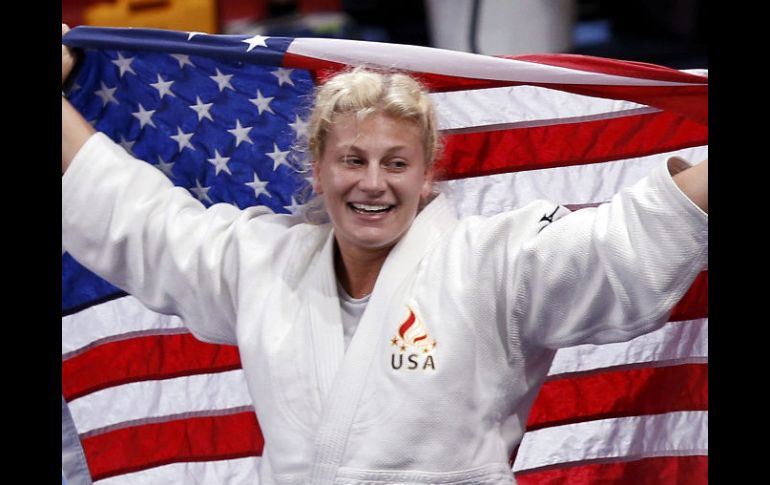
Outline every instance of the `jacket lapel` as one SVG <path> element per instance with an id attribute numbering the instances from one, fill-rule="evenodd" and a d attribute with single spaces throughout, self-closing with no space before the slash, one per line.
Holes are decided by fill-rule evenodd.
<path id="1" fill-rule="evenodd" d="M 452 229 L 458 223 L 450 205 L 444 195 L 440 195 L 419 214 L 407 233 L 391 251 L 379 275 L 369 302 L 347 351 L 337 363 L 337 370 L 323 404 L 321 417 L 315 443 L 315 455 L 311 472 L 311 484 L 332 484 L 344 455 L 350 430 L 375 353 L 371 350 L 377 345 L 382 329 L 382 315 L 386 314 L 398 289 L 414 270 L 425 254 L 441 240 L 443 234 Z M 343 346 L 339 302 L 326 302 L 335 309 L 338 328 L 339 345 Z M 332 264 L 331 273 L 331 285 L 336 297 L 336 287 Z"/>

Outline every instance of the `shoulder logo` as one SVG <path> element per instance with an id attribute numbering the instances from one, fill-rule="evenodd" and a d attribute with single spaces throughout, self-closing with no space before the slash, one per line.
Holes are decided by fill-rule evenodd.
<path id="1" fill-rule="evenodd" d="M 437 345 L 436 340 L 431 339 L 423 322 L 417 317 L 412 309 L 408 307 L 409 313 L 406 319 L 398 328 L 396 335 L 391 338 L 390 342 L 393 349 L 391 356 L 391 367 L 395 370 L 403 369 L 410 370 L 435 370 L 435 363 L 432 354 Z"/>

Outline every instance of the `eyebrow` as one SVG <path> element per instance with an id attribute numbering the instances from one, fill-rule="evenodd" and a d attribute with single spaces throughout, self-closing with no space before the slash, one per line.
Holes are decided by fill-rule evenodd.
<path id="1" fill-rule="evenodd" d="M 366 150 L 360 148 L 354 144 L 345 147 L 344 145 L 337 148 L 344 151 L 345 154 L 352 153 L 359 155 L 363 155 L 367 154 Z M 410 147 L 406 145 L 397 145 L 387 149 L 385 153 L 386 156 L 403 149 L 407 149 Z"/>

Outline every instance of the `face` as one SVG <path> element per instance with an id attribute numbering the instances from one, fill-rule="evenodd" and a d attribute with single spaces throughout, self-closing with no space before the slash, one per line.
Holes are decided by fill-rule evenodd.
<path id="1" fill-rule="evenodd" d="M 351 112 L 337 117 L 327 137 L 324 153 L 314 166 L 314 188 L 323 198 L 334 228 L 338 245 L 343 254 L 350 251 L 379 251 L 391 249 L 409 228 L 415 217 L 421 200 L 431 193 L 432 171 L 427 168 L 420 130 L 415 124 L 379 113 L 372 113 L 359 123 Z"/>

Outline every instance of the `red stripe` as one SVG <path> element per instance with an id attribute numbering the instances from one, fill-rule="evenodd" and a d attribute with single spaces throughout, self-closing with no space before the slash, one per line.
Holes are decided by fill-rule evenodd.
<path id="1" fill-rule="evenodd" d="M 505 56 L 507 58 L 546 65 L 563 67 L 580 71 L 585 71 L 650 80 L 657 80 L 661 81 L 700 84 L 709 82 L 707 78 L 696 74 L 682 72 L 678 70 L 663 66 L 641 62 L 606 58 L 575 54 L 535 54 L 531 55 Z"/>
<path id="2" fill-rule="evenodd" d="M 93 481 L 117 475 L 134 472 L 171 463 L 193 461 L 209 461 L 239 458 L 249 456 L 261 456 L 265 444 L 253 410 L 236 414 L 188 418 L 160 423 L 146 424 L 110 431 L 94 436 L 86 437 L 81 440 Z"/>
<path id="3" fill-rule="evenodd" d="M 674 485 L 708 485 L 708 456 L 668 456 L 642 459 L 628 462 L 595 464 L 555 468 L 543 471 L 519 472 L 515 474 L 519 485 Z"/>
<path id="4" fill-rule="evenodd" d="M 706 318 L 708 315 L 708 271 L 702 271 L 696 278 L 688 291 L 676 306 L 674 307 L 668 321 L 675 321 L 690 320 L 698 318 Z"/>
<path id="5" fill-rule="evenodd" d="M 398 332 L 402 339 L 405 338 L 404 335 L 406 332 L 412 325 L 415 321 L 416 318 L 412 310 L 410 308 L 410 312 L 408 317 L 405 321 L 400 327 Z"/>
<path id="6" fill-rule="evenodd" d="M 62 362 L 62 390 L 66 401 L 106 388 L 131 382 L 233 370 L 241 367 L 237 348 L 233 346 L 217 345 L 201 342 L 188 333 L 169 335 L 147 335 L 99 345 Z"/>
<path id="7" fill-rule="evenodd" d="M 708 128 L 678 115 L 663 112 L 566 124 L 473 133 L 445 135 L 445 152 L 437 166 L 442 179 L 452 179 L 538 169 L 579 165 L 638 157 L 690 147 L 708 144 Z"/>
<path id="8" fill-rule="evenodd" d="M 708 364 L 687 364 L 664 367 L 616 370 L 554 379 L 545 383 L 535 401 L 528 419 L 527 430 L 574 423 L 589 420 L 662 413 L 689 410 L 708 410 Z"/>

